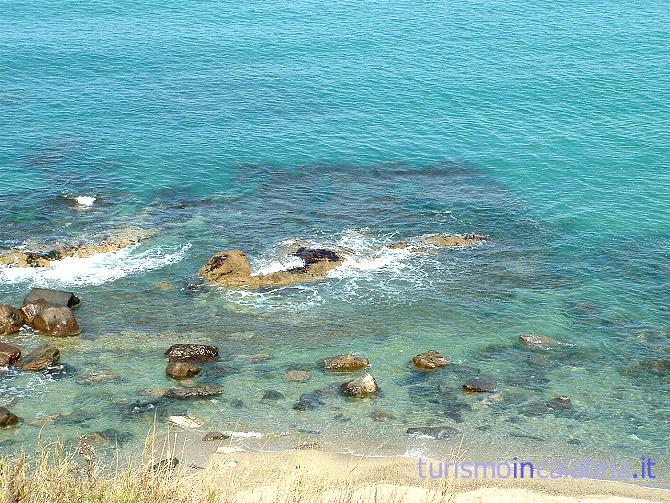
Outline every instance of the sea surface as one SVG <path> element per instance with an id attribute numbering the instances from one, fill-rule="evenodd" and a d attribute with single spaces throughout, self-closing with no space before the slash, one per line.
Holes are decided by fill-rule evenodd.
<path id="1" fill-rule="evenodd" d="M 306 439 L 343 452 L 445 453 L 460 446 L 493 449 L 501 456 L 523 453 L 586 453 L 668 457 L 670 424 L 670 6 L 667 1 L 347 1 L 136 1 L 0 1 L 0 249 L 36 244 L 94 242 L 113 230 L 131 226 L 158 231 L 149 241 L 115 253 L 63 261 L 45 269 L 0 268 L 0 303 L 19 305 L 32 286 L 70 289 L 81 297 L 79 338 L 49 339 L 28 329 L 4 339 L 26 352 L 45 341 L 59 346 L 65 368 L 53 373 L 0 372 L 0 402 L 24 419 L 19 427 L 0 431 L 2 452 L 30 449 L 39 438 L 76 442 L 79 435 L 100 432 L 112 443 L 139 445 L 151 427 L 166 428 L 166 415 L 187 413 L 207 421 L 203 429 L 253 433 L 294 446 Z M 248 253 L 255 272 L 287 267 L 282 249 L 297 240 L 347 250 L 349 258 L 324 281 L 256 292 L 197 287 L 196 271 L 216 251 L 237 247 Z M 222 359 L 193 381 L 222 384 L 225 394 L 213 400 L 174 403 L 147 394 L 176 384 L 165 377 L 165 349 L 177 342 L 216 344 Z M 336 387 L 350 377 L 323 373 L 320 359 L 350 351 L 367 356 L 382 393 L 375 399 L 346 399 Z M 385 247 L 389 243 L 435 233 L 486 233 L 490 241 L 472 248 L 419 254 Z M 449 367 L 431 374 L 413 372 L 408 359 L 425 350 L 437 349 L 453 361 Z M 519 335 L 541 333 L 563 342 L 557 350 L 535 353 L 519 348 Z M 448 424 L 462 433 L 440 441 L 406 435 L 407 427 Z M 463 395 L 461 385 L 472 375 L 498 380 L 499 393 Z M 292 409 L 301 394 L 320 390 L 322 405 L 306 412 Z M 312 372 L 308 383 L 286 383 L 283 373 L 295 367 Z M 558 395 L 571 398 L 573 409 L 553 412 L 545 403 Z M 72 203 L 80 195 L 97 198 L 90 208 Z M 375 423 L 370 414 L 381 409 L 395 418 Z M 261 399 L 271 389 L 285 398 Z"/>

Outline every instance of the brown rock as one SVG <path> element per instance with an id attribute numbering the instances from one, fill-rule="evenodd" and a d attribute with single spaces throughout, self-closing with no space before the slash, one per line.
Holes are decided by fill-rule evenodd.
<path id="1" fill-rule="evenodd" d="M 549 350 L 559 345 L 559 341 L 556 340 L 548 336 L 537 334 L 527 334 L 519 337 L 519 342 L 521 346 L 525 349 L 532 350 Z"/>
<path id="2" fill-rule="evenodd" d="M 24 299 L 23 305 L 31 304 L 39 300 L 45 301 L 53 306 L 66 307 L 73 309 L 79 306 L 81 301 L 71 292 L 50 289 L 38 288 L 33 288 Z"/>
<path id="3" fill-rule="evenodd" d="M 412 358 L 411 363 L 418 369 L 431 371 L 449 364 L 449 360 L 438 352 L 439 351 L 432 350 L 422 353 Z"/>
<path id="4" fill-rule="evenodd" d="M 40 371 L 45 369 L 58 363 L 60 359 L 60 353 L 57 348 L 47 345 L 43 345 L 30 353 L 19 360 L 18 364 L 23 371 Z"/>
<path id="5" fill-rule="evenodd" d="M 356 357 L 352 352 L 347 354 L 331 357 L 323 360 L 323 366 L 326 371 L 339 372 L 350 372 L 362 369 L 369 365 L 369 360 L 365 357 Z"/>
<path id="6" fill-rule="evenodd" d="M 21 352 L 18 348 L 12 345 L 0 342 L 0 366 L 4 366 L 12 364 L 20 358 Z"/>
<path id="7" fill-rule="evenodd" d="M 218 358 L 219 352 L 218 348 L 214 346 L 194 344 L 173 344 L 165 353 L 169 360 L 173 362 L 182 361 L 197 361 L 202 362 L 215 360 Z"/>
<path id="8" fill-rule="evenodd" d="M 18 332 L 25 322 L 24 318 L 21 311 L 11 306 L 4 305 L 0 305 L 0 336 L 4 336 Z"/>
<path id="9" fill-rule="evenodd" d="M 370 373 L 350 381 L 342 384 L 341 389 L 346 395 L 358 398 L 364 398 L 368 396 L 373 395 L 379 390 L 376 382 Z"/>
<path id="10" fill-rule="evenodd" d="M 231 436 L 232 435 L 221 432 L 207 432 L 203 437 L 202 441 L 208 442 L 209 441 L 219 441 L 226 440 L 231 438 Z"/>
<path id="11" fill-rule="evenodd" d="M 12 414 L 9 410 L 4 407 L 0 407 L 0 428 L 2 428 L 14 425 L 18 423 L 20 419 L 16 415 Z"/>
<path id="12" fill-rule="evenodd" d="M 466 392 L 487 392 L 492 393 L 496 391 L 497 387 L 497 382 L 495 381 L 475 378 L 467 381 L 463 386 L 463 390 Z"/>
<path id="13" fill-rule="evenodd" d="M 162 395 L 167 398 L 180 399 L 180 400 L 187 399 L 208 398 L 220 395 L 223 393 L 223 389 L 220 385 L 214 384 L 198 384 L 190 387 L 170 388 Z"/>
<path id="14" fill-rule="evenodd" d="M 196 375 L 200 372 L 200 368 L 196 366 L 190 364 L 186 362 L 170 362 L 166 369 L 166 376 L 177 379 L 192 377 Z"/>
<path id="15" fill-rule="evenodd" d="M 69 307 L 60 307 L 49 305 L 41 310 L 33 319 L 30 326 L 35 330 L 39 331 L 51 336 L 62 337 L 74 336 L 79 335 L 81 331 L 73 312 Z"/>
<path id="16" fill-rule="evenodd" d="M 489 240 L 486 236 L 474 233 L 471 233 L 463 235 L 436 235 L 425 238 L 426 243 L 448 248 L 458 248 L 471 246 Z"/>
<path id="17" fill-rule="evenodd" d="M 302 370 L 290 370 L 286 372 L 285 377 L 286 380 L 292 382 L 305 382 L 310 381 L 311 375 L 308 371 Z"/>
<path id="18" fill-rule="evenodd" d="M 32 302 L 22 305 L 21 311 L 26 323 L 31 324 L 36 316 L 41 313 L 43 309 L 49 306 L 48 302 L 42 299 L 39 299 Z"/>
<path id="19" fill-rule="evenodd" d="M 324 279 L 329 271 L 341 264 L 343 259 L 339 254 L 331 250 L 299 247 L 293 255 L 302 259 L 305 265 L 303 266 L 267 274 L 252 275 L 248 259 L 242 250 L 229 250 L 215 254 L 197 273 L 207 283 L 213 283 L 230 288 L 262 288 L 282 286 L 303 282 Z"/>

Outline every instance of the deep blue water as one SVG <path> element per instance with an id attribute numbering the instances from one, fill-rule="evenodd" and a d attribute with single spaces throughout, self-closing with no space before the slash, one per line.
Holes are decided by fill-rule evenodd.
<path id="1" fill-rule="evenodd" d="M 452 400 L 440 387 L 458 389 L 463 378 L 457 370 L 421 377 L 408 370 L 407 359 L 422 350 L 437 348 L 459 364 L 476 367 L 500 381 L 502 402 L 457 395 L 465 438 L 475 444 L 495 442 L 501 450 L 569 448 L 668 455 L 670 368 L 670 7 L 667 1 L 485 2 L 281 2 L 186 2 L 0 2 L 0 247 L 9 248 L 32 242 L 92 240 L 109 230 L 133 225 L 159 230 L 159 234 L 133 251 L 45 271 L 0 269 L 0 302 L 17 305 L 32 284 L 74 288 L 85 301 L 77 314 L 84 331 L 77 340 L 58 341 L 72 374 L 58 379 L 11 373 L 0 374 L 0 399 L 26 420 L 20 428 L 0 433 L 0 441 L 17 446 L 35 437 L 34 418 L 58 412 L 63 416 L 44 431 L 68 437 L 112 427 L 142 437 L 152 418 L 128 415 L 128 404 L 143 397 L 142 390 L 166 387 L 161 351 L 177 340 L 217 343 L 226 355 L 268 353 L 272 358 L 257 364 L 231 357 L 233 372 L 218 379 L 227 390 L 224 399 L 188 407 L 212 425 L 241 426 L 268 434 L 308 430 L 345 438 L 348 447 L 379 437 L 413 445 L 402 433 L 408 426 L 449 423 Z M 282 244 L 294 238 L 354 250 L 356 259 L 324 283 L 251 294 L 209 290 L 194 296 L 183 290 L 212 252 L 231 247 L 246 249 L 256 270 L 272 265 Z M 332 393 L 321 410 L 301 414 L 290 407 L 300 394 L 338 381 L 315 368 L 319 358 L 350 350 L 368 354 L 384 393 L 379 399 L 350 403 Z M 488 233 L 491 242 L 478 248 L 418 257 L 388 252 L 383 243 L 433 233 L 468 231 Z M 545 333 L 572 346 L 556 353 L 530 356 L 515 345 L 517 336 L 527 332 Z M 575 405 L 571 414 L 535 413 L 539 404 L 557 395 L 569 395 Z M 294 364 L 313 369 L 313 380 L 300 386 L 283 382 L 283 371 Z M 120 381 L 84 386 L 81 377 L 101 369 L 124 377 Z M 68 196 L 96 196 L 94 207 L 78 212 L 66 205 Z M 287 399 L 259 410 L 259 400 L 266 389 L 279 389 Z M 44 339 L 27 331 L 12 340 L 26 351 Z M 368 414 L 377 408 L 394 412 L 396 421 L 373 424 Z M 161 280 L 176 287 L 167 293 L 154 287 Z M 542 437 L 544 441 L 520 438 L 520 432 Z"/>

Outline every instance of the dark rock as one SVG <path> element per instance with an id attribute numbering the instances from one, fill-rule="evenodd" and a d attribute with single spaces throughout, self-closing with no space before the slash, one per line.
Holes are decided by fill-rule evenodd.
<path id="1" fill-rule="evenodd" d="M 302 259 L 305 263 L 305 265 L 313 265 L 322 262 L 337 262 L 341 260 L 338 254 L 331 250 L 323 249 L 314 249 L 303 247 L 299 247 L 293 255 Z"/>
<path id="2" fill-rule="evenodd" d="M 173 458 L 167 459 L 162 460 L 152 466 L 152 471 L 170 471 L 175 469 L 179 464 L 178 458 L 174 457 Z"/>
<path id="3" fill-rule="evenodd" d="M 352 353 L 336 356 L 325 359 L 322 363 L 324 368 L 326 371 L 341 372 L 349 372 L 363 369 L 369 365 L 369 360 L 365 357 L 357 357 Z"/>
<path id="4" fill-rule="evenodd" d="M 159 400 L 154 400 L 141 402 L 139 400 L 130 405 L 130 412 L 134 414 L 141 414 L 155 411 L 160 403 Z"/>
<path id="5" fill-rule="evenodd" d="M 170 362 L 166 369 L 166 375 L 171 378 L 178 379 L 192 377 L 196 375 L 200 372 L 200 368 L 189 363 L 185 362 Z"/>
<path id="6" fill-rule="evenodd" d="M 623 369 L 623 374 L 635 377 L 639 377 L 651 374 L 660 377 L 670 377 L 670 359 L 646 359 L 635 362 Z"/>
<path id="7" fill-rule="evenodd" d="M 18 332 L 25 322 L 24 318 L 21 311 L 11 306 L 4 305 L 0 305 L 0 336 L 4 336 Z"/>
<path id="8" fill-rule="evenodd" d="M 60 351 L 56 348 L 48 345 L 44 345 L 39 347 L 18 361 L 18 366 L 25 371 L 41 371 L 58 363 L 60 359 Z"/>
<path id="9" fill-rule="evenodd" d="M 207 432 L 203 437 L 202 441 L 219 441 L 226 440 L 231 438 L 231 435 L 225 433 L 219 432 Z"/>
<path id="10" fill-rule="evenodd" d="M 262 400 L 280 400 L 285 398 L 285 395 L 277 391 L 273 390 L 267 390 L 264 394 L 263 393 Z"/>
<path id="11" fill-rule="evenodd" d="M 32 319 L 31 326 L 34 330 L 39 331 L 51 336 L 62 337 L 74 336 L 79 335 L 81 331 L 73 312 L 70 308 L 47 305 Z"/>
<path id="12" fill-rule="evenodd" d="M 0 367 L 12 364 L 17 361 L 21 357 L 21 353 L 20 349 L 12 345 L 0 342 Z"/>
<path id="13" fill-rule="evenodd" d="M 170 388 L 165 392 L 164 397 L 183 400 L 181 399 L 208 398 L 221 395 L 223 392 L 222 386 L 215 384 L 198 384 L 190 387 Z"/>
<path id="14" fill-rule="evenodd" d="M 295 450 L 317 450 L 321 449 L 321 445 L 317 442 L 314 441 L 310 442 L 306 442 L 302 444 L 300 444 L 294 447 Z"/>
<path id="15" fill-rule="evenodd" d="M 49 289 L 37 288 L 33 288 L 25 298 L 23 304 L 24 306 L 35 302 L 36 301 L 41 299 L 54 306 L 60 307 L 77 308 L 80 304 L 80 299 L 71 292 L 61 291 Z"/>
<path id="16" fill-rule="evenodd" d="M 412 358 L 411 362 L 417 369 L 432 371 L 449 364 L 449 360 L 438 352 L 439 351 L 432 350 L 422 353 Z"/>
<path id="17" fill-rule="evenodd" d="M 20 419 L 4 407 L 0 407 L 0 428 L 2 428 L 14 425 L 18 423 Z"/>
<path id="18" fill-rule="evenodd" d="M 547 336 L 538 334 L 527 334 L 519 337 L 519 342 L 522 348 L 530 350 L 535 350 L 544 351 L 552 349 L 559 345 L 559 341 Z"/>
<path id="19" fill-rule="evenodd" d="M 300 399 L 293 405 L 293 409 L 299 411 L 312 410 L 321 407 L 324 403 L 319 396 L 315 393 L 306 393 L 301 395 Z"/>
<path id="20" fill-rule="evenodd" d="M 412 427 L 407 429 L 407 433 L 411 435 L 423 436 L 427 436 L 436 439 L 442 439 L 447 438 L 455 434 L 460 433 L 460 430 L 456 428 L 448 426 L 431 426 L 429 427 Z"/>
<path id="21" fill-rule="evenodd" d="M 559 396 L 554 398 L 548 402 L 547 401 L 547 406 L 554 410 L 564 410 L 572 408 L 571 400 L 567 397 L 563 396 Z"/>
<path id="22" fill-rule="evenodd" d="M 382 422 L 391 421 L 396 419 L 395 415 L 389 412 L 381 410 L 374 410 L 370 415 L 371 419 L 376 422 Z"/>
<path id="23" fill-rule="evenodd" d="M 373 395 L 379 390 L 376 382 L 370 373 L 350 381 L 342 384 L 341 389 L 346 395 L 357 398 L 362 398 Z"/>
<path id="24" fill-rule="evenodd" d="M 170 361 L 201 361 L 201 362 L 214 360 L 218 359 L 219 351 L 217 347 L 207 345 L 191 344 L 174 344 L 164 353 Z"/>
<path id="25" fill-rule="evenodd" d="M 475 378 L 467 381 L 463 386 L 463 390 L 466 392 L 487 392 L 492 393 L 496 391 L 497 387 L 497 382 L 495 381 Z"/>

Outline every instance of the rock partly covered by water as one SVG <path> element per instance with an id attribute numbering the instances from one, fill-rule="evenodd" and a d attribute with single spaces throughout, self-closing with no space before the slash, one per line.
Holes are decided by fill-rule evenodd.
<path id="1" fill-rule="evenodd" d="M 367 357 L 358 357 L 351 353 L 325 358 L 322 363 L 323 367 L 326 371 L 337 372 L 351 372 L 365 368 L 369 365 L 369 361 Z"/>
<path id="2" fill-rule="evenodd" d="M 449 360 L 436 350 L 430 350 L 430 351 L 422 353 L 412 358 L 411 362 L 413 366 L 421 370 L 432 371 L 449 364 Z"/>
<path id="3" fill-rule="evenodd" d="M 478 378 L 474 378 L 467 381 L 463 386 L 463 390 L 470 393 L 477 392 L 485 392 L 492 393 L 496 391 L 497 387 L 497 382 L 492 380 L 482 379 Z"/>
<path id="4" fill-rule="evenodd" d="M 4 336 L 18 332 L 25 322 L 23 315 L 20 310 L 8 305 L 0 305 L 0 336 Z"/>
<path id="5" fill-rule="evenodd" d="M 10 412 L 6 407 L 0 407 L 0 428 L 3 428 L 17 424 L 20 420 L 19 417 Z"/>
<path id="6" fill-rule="evenodd" d="M 79 306 L 81 301 L 71 292 L 40 288 L 33 288 L 25 298 L 23 304 L 25 306 L 33 303 L 39 300 L 42 300 L 54 306 L 67 307 L 73 309 Z"/>
<path id="7" fill-rule="evenodd" d="M 555 410 L 566 410 L 572 408 L 572 403 L 570 398 L 564 396 L 560 396 L 554 398 L 546 403 L 549 407 Z"/>
<path id="8" fill-rule="evenodd" d="M 5 366 L 12 364 L 17 361 L 21 357 L 21 353 L 20 349 L 12 345 L 0 342 L 0 367 Z"/>
<path id="9" fill-rule="evenodd" d="M 163 396 L 167 398 L 179 399 L 181 400 L 186 399 L 209 398 L 220 395 L 224 392 L 222 386 L 215 384 L 197 384 L 189 387 L 175 387 L 167 389 Z"/>
<path id="10" fill-rule="evenodd" d="M 43 345 L 33 351 L 19 360 L 18 364 L 23 371 L 40 371 L 57 364 L 60 359 L 60 353 L 58 349 L 52 346 L 47 345 Z"/>
<path id="11" fill-rule="evenodd" d="M 304 370 L 290 370 L 286 372 L 285 377 L 286 380 L 292 382 L 305 382 L 310 381 L 311 375 L 308 371 Z"/>
<path id="12" fill-rule="evenodd" d="M 46 303 L 41 309 L 37 315 L 32 319 L 31 326 L 34 330 L 44 333 L 51 336 L 62 337 L 74 336 L 79 335 L 81 331 L 73 312 L 70 308 L 55 306 Z"/>
<path id="13" fill-rule="evenodd" d="M 538 350 L 543 351 L 552 349 L 558 346 L 560 342 L 548 336 L 537 334 L 527 334 L 519 337 L 519 342 L 522 348 L 530 350 Z"/>
<path id="14" fill-rule="evenodd" d="M 201 362 L 212 361 L 218 359 L 219 351 L 217 347 L 213 346 L 197 344 L 173 344 L 165 353 L 165 354 L 171 362 L 187 362 L 192 361 Z"/>
<path id="15" fill-rule="evenodd" d="M 459 248 L 473 246 L 473 245 L 488 241 L 488 237 L 480 234 L 472 233 L 461 235 L 437 235 L 426 237 L 424 242 L 446 248 Z"/>
<path id="16" fill-rule="evenodd" d="M 209 260 L 197 273 L 207 283 L 216 284 L 230 288 L 263 288 L 281 286 L 322 279 L 326 277 L 327 273 L 342 263 L 344 257 L 332 250 L 300 247 L 292 254 L 305 262 L 302 266 L 266 274 L 260 274 L 252 275 L 249 261 L 245 253 L 240 250 L 228 250 L 214 254 Z"/>
<path id="17" fill-rule="evenodd" d="M 16 267 L 47 267 L 54 261 L 58 261 L 68 257 L 81 258 L 86 258 L 97 254 L 117 251 L 137 243 L 153 235 L 152 231 L 136 228 L 127 228 L 114 231 L 108 235 L 102 237 L 98 243 L 74 244 L 36 245 L 30 250 L 19 249 L 0 251 L 0 265 L 6 265 Z"/>
<path id="18" fill-rule="evenodd" d="M 341 387 L 342 391 L 347 395 L 357 398 L 364 398 L 373 395 L 379 390 L 376 382 L 372 375 L 367 374 L 342 384 Z"/>
<path id="19" fill-rule="evenodd" d="M 171 378 L 178 379 L 186 378 L 195 376 L 200 372 L 200 368 L 187 362 L 170 362 L 166 369 L 166 375 Z"/>

